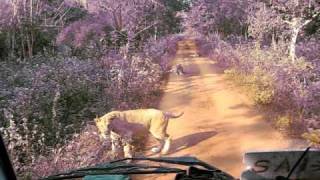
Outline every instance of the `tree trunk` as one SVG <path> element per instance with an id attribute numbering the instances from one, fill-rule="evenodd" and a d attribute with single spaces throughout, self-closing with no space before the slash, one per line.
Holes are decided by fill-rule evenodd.
<path id="1" fill-rule="evenodd" d="M 304 21 L 303 19 L 299 18 L 293 18 L 291 22 L 289 24 L 291 25 L 292 31 L 291 40 L 289 50 L 289 55 L 293 63 L 295 62 L 296 54 L 295 47 L 296 49 L 296 44 L 298 36 L 299 33 L 302 28 L 306 25 L 312 21 L 312 18 Z"/>
<path id="2" fill-rule="evenodd" d="M 291 39 L 289 50 L 289 55 L 292 62 L 293 63 L 295 62 L 296 54 L 295 47 L 296 49 L 296 43 L 299 32 L 301 28 L 297 27 L 293 27 Z"/>
<path id="3" fill-rule="evenodd" d="M 25 40 L 24 33 L 21 29 L 20 31 L 21 45 L 21 52 L 22 58 L 24 58 L 25 60 L 26 56 L 25 45 Z"/>
<path id="4" fill-rule="evenodd" d="M 10 41 L 9 41 L 11 45 L 11 49 L 10 56 L 13 57 L 14 57 L 15 53 L 15 44 L 16 42 L 15 33 L 13 30 L 10 34 Z"/>
<path id="5" fill-rule="evenodd" d="M 32 52 L 33 50 L 32 43 L 32 39 L 31 35 L 32 37 L 31 33 L 29 34 L 27 34 L 27 43 L 26 41 L 27 45 L 28 58 L 31 58 L 33 54 Z"/>
<path id="6" fill-rule="evenodd" d="M 33 21 L 33 0 L 30 0 L 29 4 L 30 2 L 30 22 L 32 25 Z"/>
<path id="7" fill-rule="evenodd" d="M 272 41 L 271 45 L 272 43 L 272 47 L 275 51 L 277 48 L 276 35 L 274 30 L 272 33 Z"/>
<path id="8" fill-rule="evenodd" d="M 154 40 L 156 41 L 157 40 L 157 36 L 158 30 L 156 25 L 154 33 Z"/>

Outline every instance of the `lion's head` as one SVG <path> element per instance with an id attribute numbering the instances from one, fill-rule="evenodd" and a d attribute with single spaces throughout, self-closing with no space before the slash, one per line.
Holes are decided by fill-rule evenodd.
<path id="1" fill-rule="evenodd" d="M 106 139 L 106 134 L 108 130 L 106 129 L 108 129 L 107 126 L 108 126 L 102 118 L 98 118 L 98 117 L 94 119 L 94 120 L 99 132 L 100 138 Z"/>
<path id="2" fill-rule="evenodd" d="M 111 120 L 112 120 L 117 117 L 118 112 L 111 112 L 107 114 L 102 117 L 96 117 L 94 120 L 99 132 L 101 138 L 105 139 L 107 138 L 107 134 L 111 133 L 110 132 L 110 128 L 109 127 Z"/>

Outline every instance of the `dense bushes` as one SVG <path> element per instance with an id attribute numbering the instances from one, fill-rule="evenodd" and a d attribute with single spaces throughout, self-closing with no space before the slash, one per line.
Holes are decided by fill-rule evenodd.
<path id="1" fill-rule="evenodd" d="M 111 145 L 109 140 L 101 140 L 98 135 L 96 127 L 93 125 L 86 125 L 80 133 L 75 133 L 70 140 L 66 141 L 66 144 L 64 145 L 57 146 L 53 149 L 46 155 L 39 155 L 33 163 L 28 165 L 31 167 L 27 170 L 30 177 L 34 178 L 38 178 L 59 173 L 67 171 L 73 169 L 77 169 L 81 167 L 85 167 L 94 165 L 114 160 L 115 156 L 110 149 Z"/>
<path id="2" fill-rule="evenodd" d="M 5 50 L 0 52 L 1 60 L 9 59 L 12 60 L 20 59 L 25 60 L 35 55 L 49 53 L 54 56 L 58 45 L 67 45 L 72 48 L 72 54 L 77 56 L 92 57 L 103 56 L 110 50 L 118 51 L 123 48 L 127 53 L 141 51 L 145 42 L 152 37 L 156 39 L 166 35 L 177 33 L 182 31 L 181 20 L 176 14 L 180 11 L 186 8 L 188 3 L 178 0 L 156 2 L 147 0 L 129 1 L 112 1 L 88 0 L 84 1 L 72 0 L 59 0 L 53 1 L 31 0 L 25 0 L 17 1 L 9 0 L 1 3 L 0 8 L 0 49 Z"/>
<path id="3" fill-rule="evenodd" d="M 19 164 L 20 158 L 24 157 L 23 163 L 29 162 L 35 159 L 37 154 L 46 152 L 49 147 L 53 147 L 57 144 L 62 142 L 65 137 L 79 130 L 87 120 L 93 117 L 97 113 L 105 109 L 110 109 L 110 102 L 104 100 L 101 96 L 109 96 L 102 91 L 109 86 L 107 79 L 109 75 L 107 71 L 93 61 L 81 61 L 69 58 L 65 59 L 59 59 L 57 58 L 45 59 L 40 58 L 30 63 L 16 65 L 3 64 L 1 71 L 4 76 L 9 77 L 6 81 L 1 82 L 2 96 L 1 107 L 4 114 L 4 120 L 1 125 L 4 127 L 5 137 L 13 157 L 15 157 L 14 164 Z M 27 142 L 25 144 L 20 144 L 21 139 Z M 15 150 L 22 148 L 19 152 Z M 10 69 L 10 71 L 5 70 Z"/>
<path id="4" fill-rule="evenodd" d="M 0 107 L 2 112 L 2 117 L 1 125 L 9 151 L 17 168 L 18 172 L 28 172 L 39 157 L 37 156 L 53 153 L 50 149 L 57 150 L 56 147 L 65 148 L 61 146 L 81 130 L 90 121 L 97 115 L 101 115 L 107 112 L 112 108 L 122 109 L 148 107 L 155 106 L 160 93 L 161 78 L 168 64 L 170 57 L 176 48 L 171 46 L 179 39 L 173 36 L 161 39 L 157 45 L 155 41 L 150 41 L 142 53 L 125 58 L 119 54 L 107 55 L 100 60 L 80 60 L 74 57 L 70 58 L 57 57 L 49 58 L 39 57 L 30 62 L 20 63 L 13 63 L 3 62 L 0 67 L 1 77 Z M 82 158 L 81 162 L 85 161 L 85 157 Z M 93 142 L 92 146 L 97 144 Z"/>
<path id="5" fill-rule="evenodd" d="M 192 28 L 193 33 L 198 33 L 204 35 L 209 35 L 215 33 L 220 33 L 221 35 L 226 37 L 230 35 L 247 35 L 247 26 L 246 21 L 247 17 L 246 14 L 247 9 L 251 2 L 244 0 L 240 1 L 222 0 L 209 1 L 205 0 L 194 0 L 190 9 L 186 17 L 185 26 Z"/>
<path id="6" fill-rule="evenodd" d="M 30 0 L 0 2 L 0 127 L 18 173 L 25 176 L 27 171 L 42 175 L 73 167 L 72 163 L 77 166 L 76 158 L 70 158 L 68 163 L 63 160 L 76 151 L 84 151 L 85 147 L 91 149 L 102 148 L 94 137 L 94 142 L 86 144 L 89 139 L 81 129 L 97 115 L 102 115 L 113 108 L 120 109 L 147 107 L 155 106 L 160 93 L 161 78 L 167 67 L 170 58 L 175 52 L 175 44 L 178 38 L 169 34 L 181 31 L 180 18 L 176 16 L 176 12 L 186 8 L 186 4 L 180 0 L 159 2 L 144 0 L 134 1 L 62 0 L 52 1 Z M 80 164 L 84 165 L 89 155 L 80 154 Z M 76 136 L 81 132 L 83 142 L 78 140 Z M 45 166 L 54 160 L 52 168 Z M 41 168 L 35 164 L 42 164 L 45 169 Z M 92 127 L 89 132 L 94 135 Z M 70 146 L 64 146 L 68 141 Z M 91 163 L 98 163 L 97 159 Z"/>
<path id="7" fill-rule="evenodd" d="M 31 58 L 35 55 L 54 51 L 54 40 L 60 26 L 63 26 L 69 19 L 65 17 L 67 11 L 73 12 L 65 6 L 63 0 L 51 1 L 30 0 L 14 1 L 9 0 L 1 3 L 0 8 L 0 37 L 0 41 L 6 51 L 0 53 L 1 60 L 11 59 L 9 60 L 26 59 Z"/>
<path id="8" fill-rule="evenodd" d="M 170 1 L 164 1 L 160 3 L 146 0 L 133 1 L 106 1 L 97 3 L 96 0 L 88 0 L 87 5 L 81 8 L 87 12 L 86 16 L 65 26 L 59 33 L 57 37 L 57 44 L 66 44 L 74 49 L 74 54 L 88 57 L 100 57 L 113 52 L 120 52 L 126 56 L 140 52 L 147 41 L 152 38 L 156 40 L 164 36 L 179 32 L 183 29 L 180 23 L 181 19 L 177 16 L 177 12 L 185 8 L 186 3 L 178 0 Z"/>

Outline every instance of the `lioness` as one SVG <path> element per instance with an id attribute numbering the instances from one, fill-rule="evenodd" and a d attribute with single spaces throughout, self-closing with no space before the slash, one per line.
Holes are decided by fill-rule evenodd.
<path id="1" fill-rule="evenodd" d="M 131 132 L 132 125 L 139 125 L 145 128 L 160 142 L 160 146 L 156 148 L 152 148 L 152 152 L 157 153 L 161 152 L 161 154 L 167 154 L 169 150 L 171 141 L 169 136 L 167 133 L 168 120 L 171 118 L 178 118 L 182 116 L 183 112 L 177 115 L 169 112 L 164 112 L 160 110 L 154 109 L 138 109 L 136 110 L 118 111 L 114 111 L 110 112 L 99 118 L 95 118 L 95 122 L 100 134 L 100 138 L 106 138 L 110 133 L 110 131 L 115 132 L 122 136 L 126 136 L 127 138 L 132 136 L 132 130 Z"/>

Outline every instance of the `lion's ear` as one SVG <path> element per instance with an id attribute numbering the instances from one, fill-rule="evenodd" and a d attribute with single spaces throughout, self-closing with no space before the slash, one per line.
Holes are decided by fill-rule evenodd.
<path id="1" fill-rule="evenodd" d="M 99 118 L 97 114 L 95 119 L 94 117 L 94 121 L 97 122 L 99 121 Z"/>

